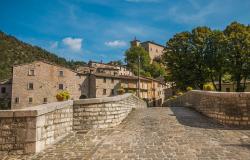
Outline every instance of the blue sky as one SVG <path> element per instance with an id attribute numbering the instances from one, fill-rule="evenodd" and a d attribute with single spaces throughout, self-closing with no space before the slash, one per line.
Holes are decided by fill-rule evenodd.
<path id="1" fill-rule="evenodd" d="M 250 16 L 250 0 L 153 0 L 59 0 L 1 0 L 0 11 L 0 30 L 16 37 L 28 43 L 39 46 L 58 55 L 68 59 L 88 61 L 90 59 L 98 61 L 102 60 L 106 62 L 113 60 L 123 59 L 124 53 L 129 47 L 129 41 L 136 37 L 142 41 L 151 40 L 164 45 L 168 39 L 176 33 L 183 31 L 190 31 L 193 27 L 206 25 L 214 29 L 224 29 L 226 25 L 233 21 L 237 21 L 245 24 L 249 24 Z"/>

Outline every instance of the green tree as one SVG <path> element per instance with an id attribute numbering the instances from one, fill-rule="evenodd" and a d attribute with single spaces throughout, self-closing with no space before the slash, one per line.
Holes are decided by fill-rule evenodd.
<path id="1" fill-rule="evenodd" d="M 138 73 L 138 68 L 139 56 L 140 58 L 140 72 L 142 75 L 149 76 L 148 70 L 150 65 L 150 59 L 149 54 L 144 48 L 140 47 L 133 47 L 131 48 L 125 52 L 125 62 L 126 62 L 128 67 L 137 75 Z"/>
<path id="2" fill-rule="evenodd" d="M 192 30 L 191 39 L 191 47 L 190 51 L 192 55 L 193 53 L 194 63 L 193 72 L 195 79 L 195 84 L 201 89 L 203 89 L 203 86 L 204 84 L 207 80 L 209 76 L 208 71 L 208 69 L 205 63 L 205 56 L 206 40 L 212 33 L 211 29 L 207 27 L 198 27 Z"/>
<path id="3" fill-rule="evenodd" d="M 189 32 L 183 32 L 177 34 L 167 42 L 166 47 L 166 49 L 164 53 L 164 58 L 165 64 L 169 69 L 170 70 L 168 78 L 175 82 L 176 82 L 176 86 L 179 88 L 184 89 L 188 86 L 194 86 L 195 84 L 194 85 L 195 78 L 193 73 L 194 63 L 194 56 L 192 52 L 191 51 L 191 42 L 190 44 L 191 38 L 191 33 Z"/>
<path id="4" fill-rule="evenodd" d="M 226 50 L 226 46 L 227 42 L 224 33 L 218 30 L 216 30 L 212 32 L 206 40 L 205 57 L 205 62 L 208 68 L 210 78 L 214 86 L 214 87 L 217 91 L 221 91 L 222 78 L 224 73 L 226 72 L 228 63 L 227 59 Z M 219 83 L 218 88 L 215 84 L 215 80 L 218 80 Z"/>
<path id="5" fill-rule="evenodd" d="M 246 80 L 249 75 L 249 69 L 250 45 L 250 27 L 236 22 L 232 22 L 229 26 L 228 25 L 224 32 L 227 37 L 228 41 L 227 40 L 228 57 L 230 64 L 230 73 L 236 83 L 236 90 L 237 92 L 244 91 L 245 81 L 242 87 L 241 82 L 242 79 Z"/>

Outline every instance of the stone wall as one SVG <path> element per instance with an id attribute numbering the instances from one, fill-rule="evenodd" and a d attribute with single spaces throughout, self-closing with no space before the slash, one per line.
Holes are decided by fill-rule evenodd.
<path id="1" fill-rule="evenodd" d="M 194 108 L 198 111 L 209 117 L 214 119 L 223 124 L 232 125 L 234 125 L 246 127 L 250 127 L 250 93 L 248 92 L 243 93 L 243 92 L 239 93 L 235 92 L 218 92 L 198 91 L 190 91 L 185 94 L 176 98 L 176 99 L 168 101 L 166 104 L 170 106 L 185 106 Z"/>
<path id="2" fill-rule="evenodd" d="M 73 115 L 72 110 L 73 101 L 68 101 L 66 102 L 59 102 L 42 105 L 34 107 L 30 107 L 29 109 L 18 110 L 0 111 L 0 151 L 6 151 L 17 152 L 21 154 L 26 153 L 31 153 L 38 152 L 42 150 L 51 144 L 59 140 L 69 133 L 72 129 Z"/>
<path id="3" fill-rule="evenodd" d="M 78 131 L 83 131 L 88 130 L 94 128 L 101 128 L 112 127 L 117 125 L 121 123 L 123 119 L 125 119 L 132 109 L 133 108 L 140 108 L 147 107 L 147 104 L 143 101 L 137 97 L 131 94 L 126 94 L 122 95 L 113 97 L 97 98 L 82 100 L 78 100 L 74 101 L 74 111 L 73 130 Z"/>
<path id="4" fill-rule="evenodd" d="M 22 154 L 38 152 L 61 139 L 71 132 L 76 131 L 88 130 L 94 128 L 99 128 L 112 127 L 122 122 L 133 108 L 140 108 L 147 107 L 147 104 L 142 100 L 131 94 L 119 95 L 121 96 L 87 99 L 74 101 L 74 106 L 73 101 L 57 102 L 16 110 L 4 110 L 0 111 L 0 151 L 16 152 Z"/>

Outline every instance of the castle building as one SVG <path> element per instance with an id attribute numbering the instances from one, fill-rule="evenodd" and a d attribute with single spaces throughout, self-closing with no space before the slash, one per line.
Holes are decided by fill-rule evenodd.
<path id="1" fill-rule="evenodd" d="M 151 62 L 152 64 L 152 61 L 156 59 L 161 57 L 163 54 L 165 47 L 165 46 L 158 44 L 152 41 L 149 41 L 141 42 L 135 38 L 132 42 L 131 40 L 131 47 L 138 47 L 140 46 L 144 48 L 149 54 Z"/>

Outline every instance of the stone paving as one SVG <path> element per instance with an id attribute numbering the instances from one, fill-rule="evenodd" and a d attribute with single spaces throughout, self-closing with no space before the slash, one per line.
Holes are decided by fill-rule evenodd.
<path id="1" fill-rule="evenodd" d="M 194 111 L 187 108 L 177 107 L 175 108 L 156 108 L 138 109 L 132 112 L 124 122 L 118 126 L 113 128 L 98 130 L 92 130 L 87 133 L 72 133 L 63 140 L 36 155 L 24 155 L 26 156 L 8 155 L 5 153 L 0 153 L 0 159 L 18 159 L 51 160 L 60 160 L 64 159 L 71 160 L 82 160 L 93 159 L 102 160 L 139 159 L 152 160 L 156 159 L 163 160 L 163 159 L 170 160 L 174 159 L 185 160 L 206 160 L 210 159 L 241 160 L 250 160 L 250 130 L 243 130 L 231 129 L 218 124 Z"/>

